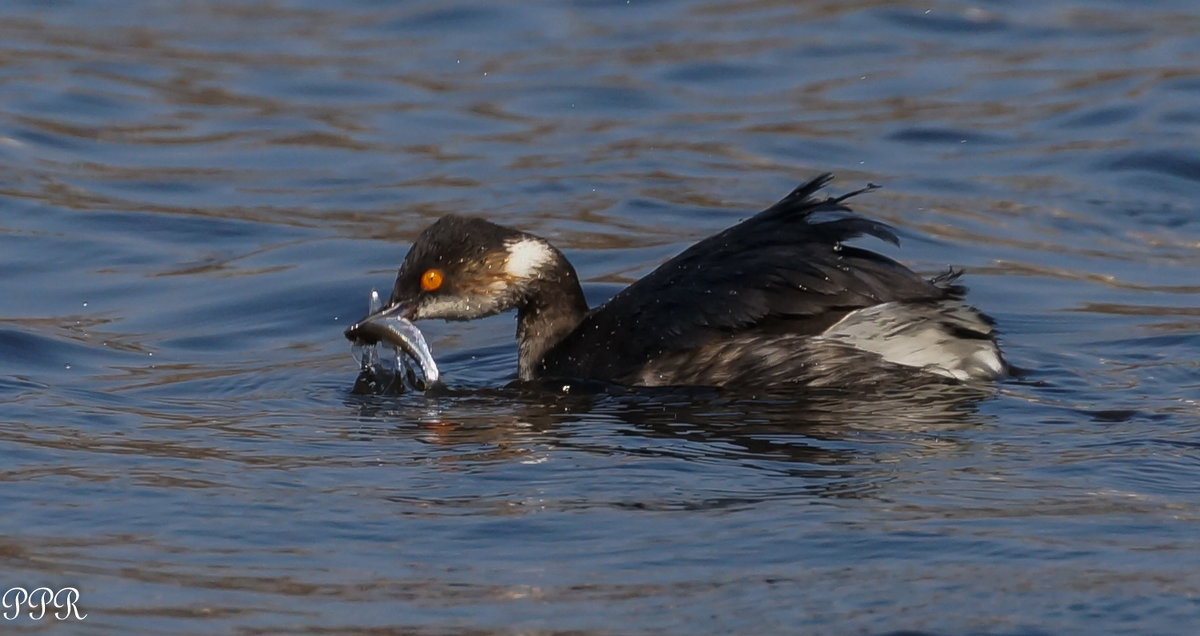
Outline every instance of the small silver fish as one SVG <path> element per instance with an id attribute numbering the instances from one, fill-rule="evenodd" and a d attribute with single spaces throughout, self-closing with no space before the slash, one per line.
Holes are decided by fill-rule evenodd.
<path id="1" fill-rule="evenodd" d="M 407 359 L 411 359 L 417 363 L 424 378 L 424 388 L 428 388 L 438 381 L 440 374 L 430 348 L 418 327 L 405 318 L 380 312 L 379 292 L 372 290 L 368 316 L 346 329 L 345 334 L 354 344 L 355 355 L 364 370 L 378 363 L 378 355 L 374 345 L 381 342 L 391 345 L 396 351 L 398 374 L 402 365 L 407 368 Z"/>

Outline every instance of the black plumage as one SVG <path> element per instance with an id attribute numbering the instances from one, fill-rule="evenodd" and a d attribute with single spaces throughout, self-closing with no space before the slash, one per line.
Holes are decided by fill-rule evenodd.
<path id="1" fill-rule="evenodd" d="M 963 288 L 954 283 L 955 275 L 928 281 L 892 259 L 845 242 L 865 234 L 897 244 L 894 232 L 885 224 L 854 214 L 844 203 L 862 190 L 836 198 L 815 197 L 832 177 L 826 173 L 802 185 L 768 209 L 688 248 L 595 309 L 587 310 L 575 271 L 560 253 L 540 238 L 476 219 L 446 217 L 424 231 L 401 267 L 386 313 L 398 311 L 408 318 L 470 319 L 514 308 L 518 309 L 519 373 L 522 379 L 553 377 L 594 379 L 634 385 L 772 386 L 876 381 L 917 368 L 954 379 L 996 377 L 1006 368 L 995 344 L 991 320 L 962 301 Z M 433 291 L 423 290 L 417 278 L 433 269 L 445 273 L 446 287 Z"/>

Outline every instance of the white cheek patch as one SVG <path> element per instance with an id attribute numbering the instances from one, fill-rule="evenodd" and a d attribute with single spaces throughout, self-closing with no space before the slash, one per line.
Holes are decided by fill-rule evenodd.
<path id="1" fill-rule="evenodd" d="M 554 256 L 549 245 L 540 240 L 529 238 L 524 238 L 507 244 L 508 257 L 505 263 L 505 273 L 514 278 L 532 278 L 544 267 L 552 261 Z"/>

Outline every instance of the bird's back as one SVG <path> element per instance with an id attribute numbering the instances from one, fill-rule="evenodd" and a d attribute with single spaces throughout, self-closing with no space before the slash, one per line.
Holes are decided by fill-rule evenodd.
<path id="1" fill-rule="evenodd" d="M 832 178 L 826 173 L 802 185 L 779 202 L 751 218 L 690 247 L 591 312 L 573 332 L 545 354 L 539 369 L 542 376 L 589 378 L 639 385 L 775 385 L 789 383 L 813 384 L 875 370 L 882 364 L 910 365 L 921 357 L 907 350 L 936 348 L 958 338 L 995 351 L 995 365 L 988 359 L 982 366 L 1002 365 L 992 337 L 991 320 L 961 301 L 962 289 L 950 281 L 929 282 L 894 260 L 843 242 L 867 234 L 895 243 L 896 237 L 888 226 L 854 214 L 842 203 L 850 196 L 817 199 L 813 195 Z M 906 307 L 905 315 L 923 322 L 924 329 L 906 331 L 881 310 L 873 318 L 867 308 Z M 870 329 L 873 321 L 899 341 L 919 332 L 918 340 L 899 346 L 907 352 L 897 355 L 888 339 Z"/>

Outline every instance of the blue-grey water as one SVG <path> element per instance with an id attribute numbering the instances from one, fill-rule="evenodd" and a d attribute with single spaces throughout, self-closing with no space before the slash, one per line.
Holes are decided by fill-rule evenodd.
<path id="1" fill-rule="evenodd" d="M 450 3 L 364 0 L 24 1 L 0 5 L 0 587 L 77 587 L 84 619 L 0 619 L 0 627 L 117 634 L 413 633 L 534 634 L 892 633 L 983 634 L 1192 634 L 1200 620 L 1200 9 L 1193 0 L 1040 2 L 699 0 Z M 877 182 L 884 188 L 855 199 L 856 209 L 897 226 L 902 247 L 864 241 L 927 274 L 962 266 L 973 302 L 997 319 L 1010 360 L 1029 374 L 990 389 L 762 397 L 702 392 L 553 393 L 504 388 L 515 373 L 514 318 L 423 325 L 448 384 L 441 395 L 355 396 L 356 366 L 341 330 L 364 313 L 370 288 L 387 289 L 411 239 L 434 218 L 452 212 L 482 216 L 549 237 L 574 263 L 596 303 L 690 244 L 770 204 L 802 180 L 829 169 L 836 194 Z"/>

